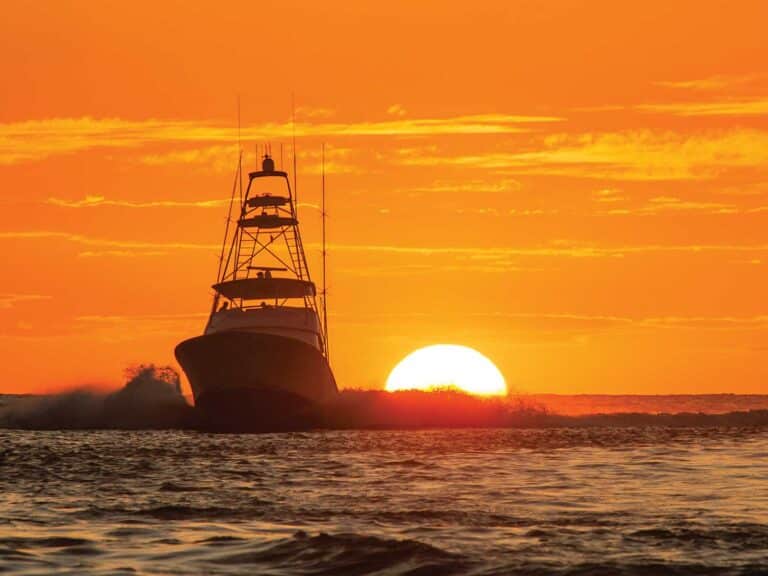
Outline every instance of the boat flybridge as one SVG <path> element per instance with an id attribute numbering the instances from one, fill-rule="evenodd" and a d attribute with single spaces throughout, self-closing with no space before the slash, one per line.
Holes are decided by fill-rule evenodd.
<path id="1" fill-rule="evenodd" d="M 248 182 L 236 227 L 217 282 L 213 287 L 215 294 L 212 312 L 205 332 L 210 333 L 233 329 L 262 331 L 294 337 L 305 341 L 326 355 L 325 332 L 320 322 L 315 285 L 310 279 L 289 178 L 287 172 L 275 170 L 273 158 L 265 154 L 262 164 L 262 170 L 248 173 Z M 265 181 L 277 179 L 286 193 L 276 195 L 269 191 Z"/>
<path id="2" fill-rule="evenodd" d="M 190 381 L 197 407 L 221 424 L 231 422 L 237 428 L 273 429 L 300 428 L 308 406 L 326 401 L 335 395 L 337 389 L 328 361 L 326 316 L 320 317 L 315 286 L 311 279 L 300 232 L 293 190 L 287 172 L 277 169 L 269 154 L 264 154 L 260 171 L 249 172 L 247 187 L 236 199 L 233 193 L 214 291 L 213 305 L 203 335 L 181 342 L 176 349 L 176 355 Z M 232 218 L 232 211 L 237 199 L 239 216 Z"/>

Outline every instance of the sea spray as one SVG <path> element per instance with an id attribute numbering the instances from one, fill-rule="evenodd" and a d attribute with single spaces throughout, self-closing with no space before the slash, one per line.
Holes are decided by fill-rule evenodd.
<path id="1" fill-rule="evenodd" d="M 0 413 L 0 426 L 8 428 L 18 428 L 48 430 L 61 429 L 152 429 L 185 428 L 191 425 L 192 410 L 181 393 L 179 375 L 173 368 L 156 366 L 152 364 L 143 364 L 126 369 L 127 382 L 122 388 L 109 394 L 88 389 L 81 389 L 45 396 L 18 398 Z"/>

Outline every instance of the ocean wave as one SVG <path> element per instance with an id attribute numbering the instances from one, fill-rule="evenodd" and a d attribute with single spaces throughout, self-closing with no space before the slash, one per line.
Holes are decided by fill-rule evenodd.
<path id="1" fill-rule="evenodd" d="M 77 518 L 86 520 L 121 517 L 128 518 L 146 518 L 164 521 L 195 520 L 206 521 L 229 520 L 253 520 L 264 516 L 268 509 L 266 505 L 255 499 L 251 499 L 249 504 L 236 507 L 172 504 L 132 508 L 117 506 L 113 507 L 97 506 L 91 506 L 74 514 Z"/>
<path id="2" fill-rule="evenodd" d="M 370 574 L 411 576 L 466 573 L 472 564 L 462 555 L 447 552 L 425 543 L 407 539 L 391 539 L 348 533 L 329 534 L 322 532 L 312 535 L 300 529 L 291 536 L 267 539 L 218 535 L 191 542 L 171 538 L 155 541 L 168 551 L 133 555 L 125 564 L 124 571 L 137 572 L 133 566 L 153 572 L 164 566 L 175 573 L 241 573 L 245 570 L 261 573 L 293 575 L 334 576 Z M 51 537 L 47 538 L 0 538 L 0 568 L 10 568 L 21 573 L 29 569 L 53 572 L 80 565 L 80 569 L 89 566 L 80 559 L 84 556 L 108 556 L 111 548 L 104 542 L 82 538 Z M 99 573 L 93 565 L 88 572 Z M 109 565 L 109 557 L 104 564 Z"/>
<path id="3" fill-rule="evenodd" d="M 641 543 L 658 543 L 668 546 L 688 546 L 710 550 L 719 549 L 729 551 L 736 551 L 768 549 L 768 527 L 762 524 L 748 523 L 734 523 L 717 526 L 681 526 L 648 528 L 636 531 L 625 536 L 626 541 L 634 545 Z"/>
<path id="4" fill-rule="evenodd" d="M 321 533 L 313 536 L 303 531 L 298 531 L 292 537 L 279 540 L 266 545 L 258 545 L 233 552 L 228 551 L 211 558 L 207 562 L 213 565 L 269 566 L 272 573 L 325 575 L 383 574 L 414 576 L 436 574 L 454 574 L 465 572 L 470 564 L 464 556 L 447 552 L 433 546 L 414 540 L 399 540 L 345 533 L 335 534 Z"/>
<path id="5" fill-rule="evenodd" d="M 349 576 L 356 575 L 403 576 L 420 576 L 465 574 L 469 576 L 648 576 L 699 576 L 703 575 L 744 576 L 768 573 L 762 562 L 723 562 L 679 560 L 638 553 L 622 558 L 609 556 L 600 561 L 579 561 L 575 558 L 559 560 L 543 558 L 532 559 L 526 550 L 520 550 L 520 554 L 485 556 L 454 552 L 414 539 L 389 538 L 348 532 L 328 533 L 299 530 L 292 534 L 270 538 L 216 535 L 194 540 L 165 537 L 152 541 L 155 550 L 126 550 L 112 558 L 114 545 L 98 538 L 56 537 L 0 538 L 0 567 L 19 573 L 46 573 L 72 570 L 100 574 L 113 574 L 116 560 L 122 565 L 120 572 L 219 574 L 263 573 L 275 575 Z M 717 541 L 718 534 L 705 532 L 684 536 L 706 551 Z M 676 533 L 654 528 L 636 536 L 664 539 L 667 546 L 676 544 L 666 541 Z M 636 541 L 626 544 L 638 547 Z"/>
<path id="6" fill-rule="evenodd" d="M 711 564 L 688 562 L 677 562 L 649 559 L 647 560 L 591 562 L 577 563 L 543 563 L 524 562 L 492 567 L 471 572 L 471 576 L 764 576 L 768 573 L 763 564 L 758 563 L 735 566 L 728 564 Z"/>

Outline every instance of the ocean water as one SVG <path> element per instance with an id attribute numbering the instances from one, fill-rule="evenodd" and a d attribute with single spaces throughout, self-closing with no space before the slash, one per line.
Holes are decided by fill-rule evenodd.
<path id="1" fill-rule="evenodd" d="M 520 430 L 345 431 L 263 435 L 218 435 L 180 431 L 0 431 L 0 571 L 15 574 L 268 574 L 272 575 L 435 574 L 645 574 L 768 574 L 768 428 L 625 428 Z"/>

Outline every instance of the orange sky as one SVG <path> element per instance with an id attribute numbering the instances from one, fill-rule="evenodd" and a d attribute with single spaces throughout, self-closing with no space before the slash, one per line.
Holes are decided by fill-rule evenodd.
<path id="1" fill-rule="evenodd" d="M 391 366 L 416 347 L 441 342 L 470 345 L 495 360 L 514 391 L 574 393 L 767 392 L 768 386 L 768 44 L 765 40 L 768 4 L 762 1 L 574 1 L 420 2 L 42 2 L 4 1 L 0 30 L 0 246 L 3 256 L 3 285 L 0 289 L 0 392 L 40 391 L 91 383 L 117 384 L 126 365 L 138 362 L 173 363 L 173 346 L 204 328 L 236 158 L 236 101 L 240 94 L 247 165 L 255 166 L 254 143 L 289 142 L 291 94 L 296 94 L 301 216 L 314 270 L 319 273 L 318 163 L 320 142 L 327 142 L 329 159 L 331 353 L 338 381 L 342 387 L 382 387 Z"/>

